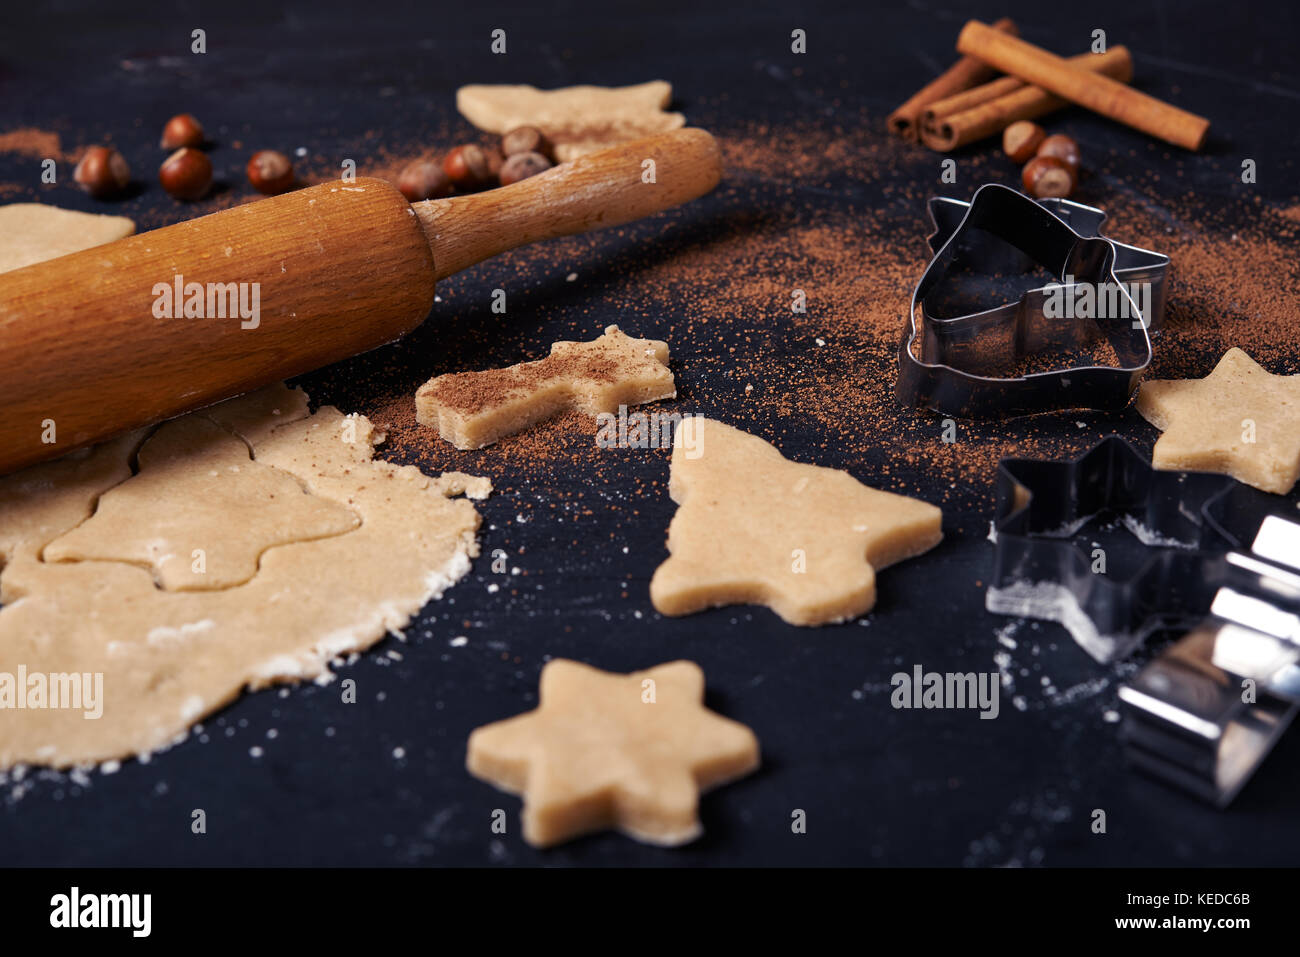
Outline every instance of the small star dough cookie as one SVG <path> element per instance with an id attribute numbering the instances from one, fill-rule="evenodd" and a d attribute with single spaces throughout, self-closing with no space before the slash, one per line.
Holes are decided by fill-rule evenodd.
<path id="1" fill-rule="evenodd" d="M 623 142 L 658 134 L 682 127 L 685 122 L 683 115 L 665 111 L 672 98 L 672 86 L 664 81 L 655 81 L 618 88 L 583 85 L 544 91 L 528 85 L 468 85 L 457 90 L 457 109 L 476 127 L 489 133 L 502 134 L 520 126 L 531 125 L 544 132 L 554 145 L 557 160 L 561 162 Z"/>
<path id="2" fill-rule="evenodd" d="M 1158 469 L 1220 472 L 1270 493 L 1287 494 L 1300 476 L 1300 375 L 1283 376 L 1270 374 L 1238 347 L 1229 349 L 1208 377 L 1198 380 L 1152 380 L 1143 384 L 1137 398 L 1137 409 L 1153 425 L 1164 433 L 1155 444 L 1152 463 Z"/>
<path id="3" fill-rule="evenodd" d="M 649 587 L 652 604 L 662 615 L 681 616 L 714 606 L 750 603 L 766 605 L 789 624 L 803 626 L 840 622 L 869 611 L 876 601 L 875 570 L 928 551 L 942 539 L 940 509 L 924 502 L 866 487 L 844 471 L 791 462 L 764 440 L 708 418 L 684 419 L 673 441 L 669 493 L 680 506 L 667 532 L 670 557 L 656 570 Z"/>
<path id="4" fill-rule="evenodd" d="M 538 709 L 476 729 L 469 738 L 467 764 L 470 773 L 510 793 L 524 795 L 523 834 L 533 846 L 550 846 L 586 833 L 614 828 L 637 840 L 665 846 L 684 844 L 702 833 L 697 813 L 699 793 L 746 775 L 759 767 L 759 746 L 752 730 L 703 707 L 704 674 L 694 662 L 676 661 L 631 674 L 611 674 L 574 661 L 558 659 L 545 664 L 540 677 Z"/>
<path id="5" fill-rule="evenodd" d="M 669 349 L 664 341 L 630 338 L 611 324 L 598 339 L 588 342 L 555 342 L 547 358 L 495 370 L 445 374 L 429 380 L 416 392 L 416 418 L 419 423 L 438 428 L 442 438 L 463 450 L 479 449 L 569 409 L 592 415 L 616 412 L 619 407 L 676 397 L 674 377 L 667 367 Z"/>
<path id="6" fill-rule="evenodd" d="M 135 223 L 126 217 L 93 214 L 64 209 L 39 203 L 21 203 L 0 206 L 0 273 L 69 254 L 129 236 L 135 232 Z"/>

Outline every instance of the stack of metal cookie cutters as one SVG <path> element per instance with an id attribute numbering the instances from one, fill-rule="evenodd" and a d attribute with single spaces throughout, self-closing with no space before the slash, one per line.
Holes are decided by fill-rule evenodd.
<path id="1" fill-rule="evenodd" d="M 1036 201 L 1002 185 L 980 186 L 969 203 L 945 198 L 931 199 L 930 214 L 936 230 L 928 240 L 934 255 L 914 292 L 908 321 L 900 348 L 896 395 L 902 404 L 920 406 L 945 415 L 983 418 L 1015 416 L 1070 409 L 1118 411 L 1129 403 L 1152 356 L 1150 334 L 1160 327 L 1167 293 L 1168 256 L 1101 237 L 1105 214 L 1098 209 L 1060 199 Z M 1023 277 L 1035 271 L 1052 279 L 1034 288 L 1021 290 L 1014 300 L 952 306 L 948 301 L 959 276 Z M 1108 314 L 1065 319 L 1052 315 L 1048 304 L 1084 286 L 1115 291 Z M 1016 375 L 1025 360 L 1038 356 L 1088 356 L 1098 343 L 1109 343 L 1115 363 L 1102 364 L 1086 359 Z M 1148 306 L 1142 310 L 1126 290 L 1134 283 L 1148 284 Z"/>
<path id="2" fill-rule="evenodd" d="M 1073 461 L 1003 460 L 996 479 L 995 556 L 985 604 L 992 612 L 1059 621 L 1088 653 L 1104 664 L 1131 654 L 1149 635 L 1175 628 L 1185 633 L 1120 688 L 1125 752 L 1131 763 L 1218 806 L 1229 804 L 1300 710 L 1300 522 L 1276 512 L 1279 500 L 1219 474 L 1157 470 L 1121 438 L 1112 436 Z M 914 292 L 900 348 L 896 394 L 900 402 L 949 416 L 1001 418 L 1072 409 L 1119 411 L 1128 406 L 1152 357 L 1152 337 L 1161 325 L 1168 292 L 1168 256 L 1101 236 L 1103 211 L 1057 198 L 1037 201 L 998 184 L 978 188 L 969 203 L 944 197 L 930 200 L 932 258 Z M 1074 539 L 1087 524 L 1122 523 L 1138 551 L 1123 574 L 1108 575 Z M 1089 290 L 1104 307 L 1075 313 L 1058 308 L 1063 300 Z"/>
<path id="3" fill-rule="evenodd" d="M 1059 621 L 1095 659 L 1107 663 L 1129 654 L 1143 639 L 1160 630 L 1192 628 L 1119 690 L 1126 717 L 1122 733 L 1127 758 L 1135 765 L 1220 807 L 1229 803 L 1257 768 L 1300 708 L 1300 524 L 1276 512 L 1278 499 L 1217 473 L 1158 471 L 1124 440 L 1112 435 L 1073 461 L 1006 459 L 1000 464 L 996 487 L 994 570 L 985 599 L 989 611 Z M 1074 537 L 1089 521 L 1122 521 L 1143 553 L 1129 574 L 1116 578 L 1099 571 Z"/>

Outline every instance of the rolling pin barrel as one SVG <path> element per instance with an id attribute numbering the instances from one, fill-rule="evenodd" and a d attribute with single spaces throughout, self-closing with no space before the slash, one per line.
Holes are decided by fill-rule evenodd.
<path id="1" fill-rule="evenodd" d="M 415 328 L 431 310 L 434 293 L 433 257 L 419 223 L 402 194 L 383 181 L 362 179 L 313 187 L 206 216 L 0 275 L 0 473 L 372 349 Z"/>
<path id="2" fill-rule="evenodd" d="M 433 305 L 435 280 L 525 243 L 617 225 L 688 201 L 713 189 L 722 174 L 718 145 L 706 131 L 682 129 L 584 156 L 511 186 L 412 206 L 388 183 L 371 178 L 309 187 L 0 275 L 0 474 L 348 357 L 398 338 L 422 322 Z"/>

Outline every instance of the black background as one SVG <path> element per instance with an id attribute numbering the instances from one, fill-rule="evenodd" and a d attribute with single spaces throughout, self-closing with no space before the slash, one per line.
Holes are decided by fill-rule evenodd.
<path id="1" fill-rule="evenodd" d="M 663 492 L 664 456 L 632 455 L 598 479 L 555 473 L 555 487 L 586 483 L 588 513 L 570 511 L 560 524 L 521 506 L 547 501 L 547 483 L 509 469 L 486 469 L 498 491 L 484 506 L 483 553 L 470 576 L 412 623 L 405 645 L 390 638 L 340 673 L 358 681 L 360 703 L 341 705 L 337 685 L 247 694 L 175 749 L 81 784 L 66 775 L 29 772 L 30 788 L 0 788 L 0 864 L 788 865 L 1289 864 L 1296 860 L 1300 741 L 1291 734 L 1228 812 L 1215 811 L 1124 768 L 1111 711 L 1122 669 L 1099 668 L 1055 626 L 1024 624 L 1015 631 L 1021 712 L 1004 695 L 999 719 L 981 722 L 973 712 L 895 712 L 888 704 L 888 678 L 897 670 L 990 671 L 1006 619 L 984 612 L 981 580 L 988 567 L 989 488 L 971 486 L 945 517 L 946 541 L 931 554 L 882 573 L 878 607 L 862 621 L 820 630 L 793 630 L 762 608 L 727 608 L 673 621 L 655 615 L 646 593 L 674 507 Z M 351 155 L 365 173 L 367 150 L 456 124 L 453 90 L 463 82 L 624 83 L 669 78 L 690 121 L 723 134 L 741 122 L 851 122 L 865 108 L 876 121 L 954 58 L 952 42 L 966 17 L 1013 16 L 1027 39 L 1061 51 L 1083 48 L 1096 27 L 1134 49 L 1139 85 L 1213 118 L 1213 139 L 1203 156 L 1149 150 L 1144 136 L 1074 110 L 1069 121 L 1089 151 L 1141 149 L 1144 165 L 1181 164 L 1186 176 L 1145 186 L 1144 201 L 1160 205 L 1164 187 L 1236 203 L 1233 171 L 1249 155 L 1262 169 L 1256 193 L 1272 203 L 1294 203 L 1296 9 L 1212 2 L 853 6 L 656 3 L 640 4 L 452 4 L 267 7 L 40 4 L 0 27 L 0 128 L 58 128 L 66 146 L 110 138 L 129 156 L 155 156 L 157 131 L 172 112 L 193 111 L 215 132 L 218 178 L 237 187 L 250 148 L 305 146 L 321 169 Z M 687 657 L 706 670 L 710 706 L 755 728 L 765 752 L 762 771 L 703 799 L 704 838 L 680 850 L 652 849 L 608 833 L 538 853 L 518 837 L 518 803 L 464 773 L 464 740 L 473 727 L 532 707 L 543 656 L 566 656 L 622 671 Z M 519 277 L 527 289 L 507 320 L 489 314 L 487 293 L 526 260 L 507 256 L 447 282 L 435 317 L 408 340 L 304 379 L 313 400 L 351 411 L 371 409 L 377 380 L 393 395 L 451 368 L 483 368 L 541 354 L 555 338 L 585 338 L 623 316 L 605 291 L 644 257 L 668 256 L 766 203 L 788 184 L 747 179 L 657 221 L 574 247 L 580 282 L 564 283 L 564 272 Z M 662 324 L 636 333 L 670 339 L 684 409 L 704 411 L 771 437 L 776 427 L 719 396 L 739 386 L 698 357 L 728 355 L 728 328 L 690 326 L 671 298 L 651 303 Z M 835 188 L 794 186 L 806 210 L 842 205 L 918 223 L 907 242 L 924 234 L 922 209 L 827 170 Z M 789 457 L 849 467 L 867 481 L 888 430 L 838 460 L 784 428 L 781 448 Z M 1079 451 L 1112 430 L 1149 449 L 1154 433 L 1133 411 L 1121 416 L 1075 415 Z M 140 190 L 117 209 L 149 228 L 187 215 L 142 174 Z M 898 183 L 935 182 L 936 157 L 922 151 L 892 172 Z M 0 179 L 37 179 L 35 160 L 0 153 Z M 792 364 L 830 361 L 804 336 L 779 346 Z M 39 198 L 69 207 L 104 211 L 65 182 Z M 507 581 L 491 571 L 489 554 L 501 547 L 524 573 Z M 487 38 L 495 26 L 508 30 L 509 55 L 492 57 Z M 808 30 L 809 53 L 796 60 L 788 48 L 792 28 Z M 512 833 L 490 834 L 492 809 L 507 808 Z M 208 54 L 189 55 L 192 28 L 207 30 Z M 940 489 L 952 479 L 923 471 L 906 478 Z M 190 834 L 191 809 L 206 810 L 208 834 Z M 1090 833 L 1092 809 L 1107 811 L 1108 834 Z M 790 813 L 807 811 L 808 834 L 791 834 Z M 1059 692 L 1096 680 L 1099 686 L 1061 702 Z M 417 450 L 392 448 L 393 460 L 421 462 Z M 1127 171 L 1111 163 L 1101 174 L 1123 182 Z M 910 288 L 897 289 L 900 324 Z M 660 480 L 648 497 L 637 479 Z"/>

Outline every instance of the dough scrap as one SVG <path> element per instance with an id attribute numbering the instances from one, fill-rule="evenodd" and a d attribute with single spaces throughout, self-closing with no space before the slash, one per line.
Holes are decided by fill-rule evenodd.
<path id="1" fill-rule="evenodd" d="M 1300 375 L 1272 375 L 1241 349 L 1234 347 L 1227 351 L 1207 378 L 1196 380 L 1154 380 L 1143 383 L 1136 400 L 1139 413 L 1163 433 L 1154 446 L 1152 463 L 1158 469 L 1220 472 L 1267 492 L 1287 494 L 1300 476 Z"/>
<path id="2" fill-rule="evenodd" d="M 149 567 L 164 590 L 228 588 L 249 581 L 256 573 L 260 556 L 272 546 L 327 537 L 353 530 L 361 523 L 357 515 L 341 503 L 304 492 L 300 478 L 252 459 L 246 442 L 203 415 L 190 415 L 163 424 L 143 445 L 138 453 L 139 473 L 103 494 L 93 517 L 52 541 L 44 550 L 45 561 L 117 560 Z M 142 514 L 152 517 L 149 523 L 140 522 Z"/>
<path id="3" fill-rule="evenodd" d="M 676 397 L 675 380 L 667 366 L 669 351 L 664 341 L 630 338 L 611 324 L 600 337 L 589 342 L 554 342 L 547 358 L 483 372 L 449 373 L 428 380 L 415 394 L 417 422 L 439 429 L 440 436 L 462 450 L 479 449 L 569 409 L 592 415 L 616 412 L 619 407 Z"/>
<path id="4" fill-rule="evenodd" d="M 43 561 L 45 547 L 78 528 L 81 544 L 107 550 L 99 536 L 120 534 L 122 526 L 97 520 L 96 502 L 143 480 L 152 467 L 146 454 L 140 474 L 132 477 L 131 456 L 152 444 L 139 432 L 0 479 L 0 672 L 102 674 L 102 717 L 88 721 L 82 708 L 0 709 L 0 769 L 22 762 L 60 767 L 151 753 L 182 739 L 193 722 L 229 703 L 246 687 L 256 689 L 281 681 L 329 678 L 332 658 L 368 647 L 391 631 L 400 630 L 421 607 L 464 575 L 477 552 L 478 512 L 460 493 L 482 498 L 491 489 L 487 480 L 455 473 L 430 478 L 415 468 L 371 459 L 378 436 L 367 419 L 325 407 L 308 416 L 305 394 L 277 384 L 176 420 L 154 433 L 159 440 L 202 437 L 191 461 L 173 446 L 165 464 L 187 488 L 198 486 L 211 470 L 211 424 L 220 424 L 248 443 L 253 462 L 283 473 L 294 494 L 329 500 L 328 510 L 360 518 L 352 530 L 308 541 L 278 539 L 262 553 L 257 573 L 243 583 L 216 590 L 167 590 L 156 586 L 150 569 L 116 560 Z M 141 496 L 135 503 L 135 540 L 145 540 L 159 523 L 176 529 L 176 516 L 163 517 Z M 243 520 L 226 528 L 237 548 L 221 540 L 208 553 L 251 551 Z M 200 502 L 197 526 L 209 528 L 208 503 Z"/>
<path id="5" fill-rule="evenodd" d="M 677 129 L 686 123 L 681 113 L 665 112 L 672 98 L 672 85 L 661 79 L 623 88 L 582 85 L 544 91 L 529 85 L 467 85 L 457 90 L 457 108 L 466 119 L 481 130 L 500 135 L 520 126 L 531 125 L 541 130 L 554 144 L 557 161 L 561 162 L 620 143 Z"/>
<path id="6" fill-rule="evenodd" d="M 928 551 L 942 540 L 940 509 L 928 503 L 864 486 L 845 471 L 791 462 L 764 440 L 716 421 L 701 417 L 684 420 L 674 439 L 668 492 L 679 507 L 667 532 L 670 557 L 657 568 L 650 585 L 651 602 L 660 613 L 675 617 L 718 606 L 750 603 L 766 605 L 789 624 L 803 626 L 840 622 L 869 611 L 876 601 L 875 570 Z"/>
<path id="7" fill-rule="evenodd" d="M 667 846 L 690 842 L 702 833 L 697 811 L 700 793 L 748 774 L 759 766 L 759 743 L 750 728 L 704 708 L 704 674 L 695 662 L 677 661 L 629 674 L 612 674 L 575 661 L 556 659 L 545 664 L 540 676 L 538 709 L 475 729 L 467 742 L 468 772 L 511 794 L 523 794 L 523 836 L 532 846 L 550 846 L 590 832 L 612 828 L 643 842 Z"/>
<path id="8" fill-rule="evenodd" d="M 135 222 L 125 217 L 85 213 L 37 203 L 20 203 L 0 206 L 0 274 L 130 236 L 135 232 Z"/>

